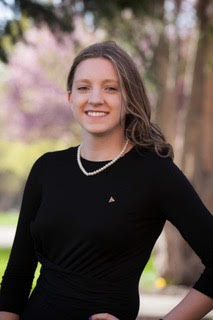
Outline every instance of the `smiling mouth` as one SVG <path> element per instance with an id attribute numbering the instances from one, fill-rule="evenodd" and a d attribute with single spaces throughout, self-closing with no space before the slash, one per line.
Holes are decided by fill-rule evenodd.
<path id="1" fill-rule="evenodd" d="M 108 115 L 109 112 L 102 112 L 96 111 L 94 112 L 90 111 L 86 111 L 88 112 L 84 112 L 90 117 L 103 117 L 107 115 Z"/>

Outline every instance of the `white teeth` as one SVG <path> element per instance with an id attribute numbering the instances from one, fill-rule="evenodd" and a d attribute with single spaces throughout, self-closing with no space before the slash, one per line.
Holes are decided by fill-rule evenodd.
<path id="1" fill-rule="evenodd" d="M 108 113 L 102 112 L 87 112 L 89 116 L 103 116 L 107 114 Z"/>

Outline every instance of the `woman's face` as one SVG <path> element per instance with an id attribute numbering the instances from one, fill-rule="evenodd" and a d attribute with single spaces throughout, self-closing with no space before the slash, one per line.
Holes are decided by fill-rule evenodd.
<path id="1" fill-rule="evenodd" d="M 124 130 L 125 111 L 122 105 L 121 93 L 117 74 L 112 63 L 108 59 L 102 58 L 90 58 L 81 62 L 77 67 L 74 76 L 71 94 L 68 92 L 68 99 L 71 105 L 72 111 L 75 118 L 79 123 L 84 131 L 92 135 L 115 134 L 123 134 Z"/>

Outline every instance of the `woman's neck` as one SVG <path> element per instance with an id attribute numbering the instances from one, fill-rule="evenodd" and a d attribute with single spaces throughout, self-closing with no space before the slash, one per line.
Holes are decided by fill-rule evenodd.
<path id="1" fill-rule="evenodd" d="M 118 139 L 111 139 L 113 138 L 108 139 L 105 137 L 97 137 L 99 138 L 82 139 L 81 148 L 81 156 L 85 159 L 93 161 L 105 161 L 114 159 L 121 151 L 123 148 L 126 142 L 126 138 L 125 137 L 121 137 Z M 129 151 L 133 146 L 130 142 L 129 142 L 125 150 L 125 153 Z"/>

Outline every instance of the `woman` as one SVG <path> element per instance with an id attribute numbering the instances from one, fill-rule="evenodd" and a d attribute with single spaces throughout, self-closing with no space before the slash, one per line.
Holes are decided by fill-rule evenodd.
<path id="1" fill-rule="evenodd" d="M 172 146 L 167 143 L 159 128 L 150 121 L 150 108 L 143 84 L 132 59 L 112 41 L 92 45 L 81 52 L 74 61 L 68 76 L 68 100 L 74 116 L 82 128 L 82 143 L 78 146 L 59 151 L 45 153 L 33 165 L 25 187 L 18 225 L 8 265 L 3 278 L 0 300 L 0 319 L 43 320 L 82 320 L 86 319 L 99 320 L 132 320 L 137 317 L 139 306 L 138 282 L 155 243 L 163 228 L 166 218 L 174 224 L 205 264 L 205 270 L 183 301 L 162 319 L 189 320 L 201 319 L 213 307 L 213 253 L 211 241 L 213 218 L 189 182 L 178 167 L 172 162 L 173 154 Z M 41 273 L 35 288 L 28 299 L 34 272 L 38 261 L 42 264 Z M 198 239 L 199 234 L 203 235 Z"/>

